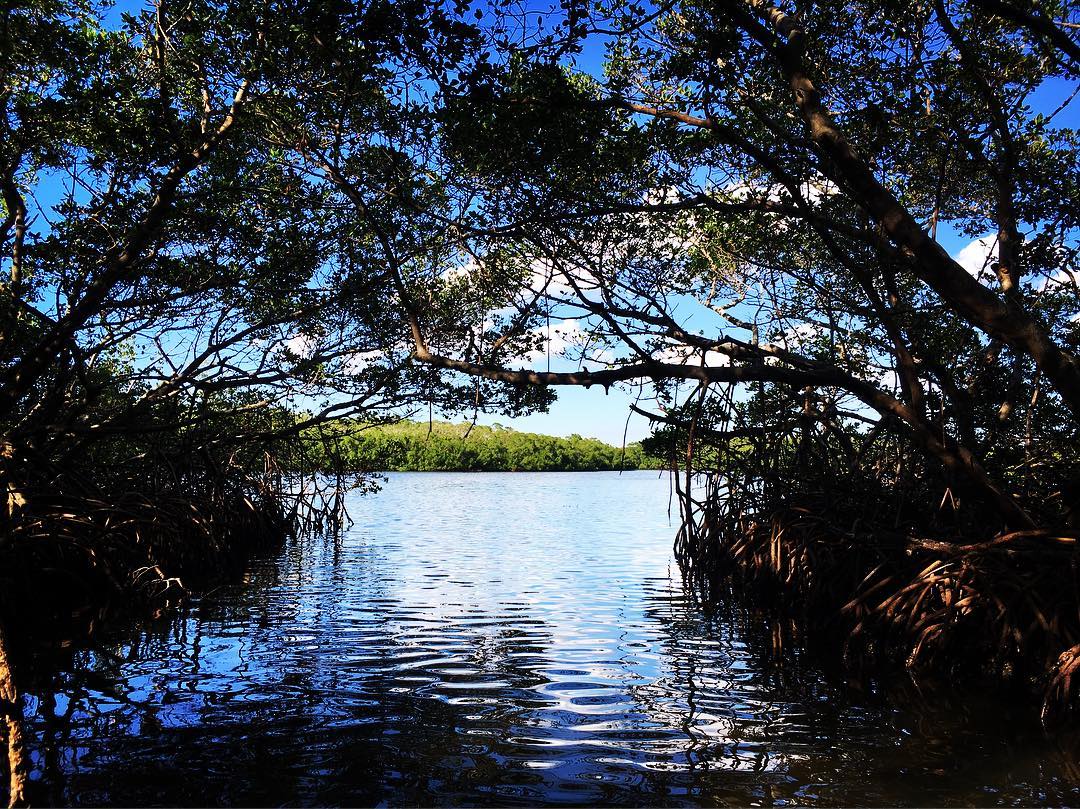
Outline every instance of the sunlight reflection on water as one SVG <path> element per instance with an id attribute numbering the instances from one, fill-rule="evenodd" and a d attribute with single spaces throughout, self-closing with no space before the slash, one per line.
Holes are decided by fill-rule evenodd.
<path id="1" fill-rule="evenodd" d="M 934 698 L 894 702 L 833 687 L 810 662 L 792 658 L 779 667 L 763 660 L 769 631 L 757 621 L 708 619 L 687 596 L 670 552 L 675 528 L 668 520 L 668 482 L 652 473 L 398 474 L 379 493 L 351 503 L 354 527 L 338 540 L 299 540 L 277 555 L 255 562 L 245 584 L 219 589 L 175 617 L 116 635 L 93 652 L 78 652 L 52 694 L 35 697 L 38 772 L 55 803 L 304 804 L 572 803 L 577 804 L 815 804 L 1078 803 L 1078 793 L 1063 772 L 1068 750 L 994 704 L 962 704 Z"/>

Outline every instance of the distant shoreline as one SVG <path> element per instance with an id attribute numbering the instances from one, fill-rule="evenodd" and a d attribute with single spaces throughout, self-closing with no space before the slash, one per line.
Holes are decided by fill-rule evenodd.
<path id="1" fill-rule="evenodd" d="M 517 431 L 500 425 L 484 426 L 461 423 L 405 421 L 383 425 L 371 425 L 339 420 L 308 436 L 307 451 L 316 465 L 325 470 L 404 472 L 538 472 L 627 471 L 643 469 L 660 469 L 666 466 L 660 459 L 650 456 L 640 441 L 618 446 L 578 435 L 562 437 Z"/>
<path id="2" fill-rule="evenodd" d="M 352 473 L 373 474 L 524 474 L 621 474 L 631 472 L 653 472 L 659 475 L 669 471 L 664 468 L 646 468 L 636 467 L 624 469 L 555 469 L 533 470 L 509 469 L 494 470 L 460 469 L 409 469 L 387 470 L 347 470 Z"/>

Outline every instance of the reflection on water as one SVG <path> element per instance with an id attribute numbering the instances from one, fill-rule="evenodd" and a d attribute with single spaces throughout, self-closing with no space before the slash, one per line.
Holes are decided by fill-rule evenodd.
<path id="1" fill-rule="evenodd" d="M 780 666 L 763 663 L 770 628 L 752 621 L 708 618 L 687 598 L 671 556 L 667 482 L 653 474 L 394 474 L 382 492 L 353 502 L 354 528 L 339 540 L 306 540 L 253 565 L 247 583 L 212 592 L 179 616 L 114 637 L 92 652 L 77 652 L 70 667 L 34 696 L 37 776 L 52 803 L 288 804 L 915 804 L 1080 803 L 1061 741 L 1045 737 L 1022 711 L 1011 717 L 1002 704 L 963 702 L 925 695 L 899 700 L 837 688 L 809 663 L 789 655 Z"/>

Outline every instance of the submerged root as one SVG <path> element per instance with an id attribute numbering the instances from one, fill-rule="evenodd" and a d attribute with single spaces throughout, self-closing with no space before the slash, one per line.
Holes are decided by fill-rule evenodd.
<path id="1" fill-rule="evenodd" d="M 115 607 L 133 607 L 154 615 L 180 601 L 186 593 L 179 574 L 205 582 L 234 568 L 259 545 L 281 541 L 290 528 L 278 509 L 265 508 L 240 500 L 219 507 L 166 497 L 125 496 L 111 503 L 102 499 L 54 494 L 28 498 L 34 510 L 25 510 L 7 524 L 8 531 L 0 547 L 0 623 L 20 628 L 19 636 L 9 639 L 20 648 L 19 660 L 29 658 L 28 643 L 68 642 L 91 634 L 100 614 Z M 0 743 L 6 746 L 6 759 L 0 756 L 0 773 L 7 773 L 6 793 L 11 807 L 29 804 L 27 793 L 31 768 L 9 641 L 0 628 Z"/>
<path id="2" fill-rule="evenodd" d="M 86 620 L 98 606 L 134 602 L 155 609 L 180 601 L 189 590 L 240 572 L 250 555 L 261 548 L 274 547 L 290 535 L 340 530 L 346 518 L 341 491 L 349 482 L 286 479 L 270 468 L 266 476 L 188 485 L 185 492 L 174 489 L 140 492 L 136 481 L 119 494 L 23 486 L 23 504 L 0 524 L 0 618 L 6 615 L 14 626 L 28 623 L 61 632 Z"/>
<path id="3" fill-rule="evenodd" d="M 48 623 L 60 629 L 91 608 L 116 599 L 133 600 L 152 605 L 176 601 L 185 593 L 183 582 L 215 579 L 241 564 L 254 549 L 281 541 L 292 529 L 280 506 L 272 502 L 257 504 L 241 496 L 203 504 L 179 496 L 124 495 L 111 502 L 102 499 L 60 495 L 35 497 L 33 514 L 24 514 L 11 528 L 8 541 L 0 551 L 0 579 L 4 595 L 0 610 L 37 623 Z"/>
<path id="4" fill-rule="evenodd" d="M 962 545 L 880 533 L 865 535 L 842 531 L 805 509 L 789 508 L 764 517 L 732 515 L 706 505 L 680 537 L 679 557 L 703 593 L 733 581 L 796 614 L 809 632 L 839 641 L 844 659 L 851 667 L 864 668 L 879 664 L 902 665 L 916 673 L 934 671 L 963 679 L 977 674 L 1042 689 L 1044 720 L 1052 721 L 1076 710 L 1080 693 L 1080 604 L 1077 585 L 1076 538 L 1037 531 L 1015 532 L 978 545 Z"/>
<path id="5" fill-rule="evenodd" d="M 340 530 L 346 518 L 340 491 L 342 480 L 319 481 L 287 479 L 268 461 L 264 475 L 231 474 L 228 468 L 157 488 L 149 481 L 129 480 L 105 493 L 68 478 L 62 487 L 43 475 L 36 484 L 19 480 L 0 462 L 0 482 L 20 494 L 17 502 L 10 498 L 0 517 L 0 625 L 19 628 L 19 637 L 5 638 L 0 631 L 0 718 L 7 758 L 0 757 L 0 774 L 6 771 L 11 805 L 25 804 L 30 769 L 8 640 L 22 651 L 30 644 L 63 644 L 89 636 L 103 613 L 129 610 L 156 615 L 181 601 L 193 589 L 240 574 L 254 551 L 275 547 L 294 534 Z"/>
<path id="6" fill-rule="evenodd" d="M 1080 703 L 1080 643 L 1062 652 L 1051 671 L 1049 683 L 1044 696 L 1042 711 L 1042 717 L 1044 721 L 1060 720 L 1064 714 L 1075 711 Z"/>

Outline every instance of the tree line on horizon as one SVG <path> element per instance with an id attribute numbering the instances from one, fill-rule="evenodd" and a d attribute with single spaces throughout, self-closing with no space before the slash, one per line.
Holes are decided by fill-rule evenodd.
<path id="1" fill-rule="evenodd" d="M 563 437 L 524 432 L 498 425 L 487 426 L 462 423 L 408 421 L 382 425 L 341 421 L 311 437 L 310 459 L 326 470 L 344 470 L 352 472 L 453 471 L 530 472 L 561 471 L 613 471 L 666 468 L 662 461 L 647 455 L 638 441 L 619 447 L 575 434 Z"/>

